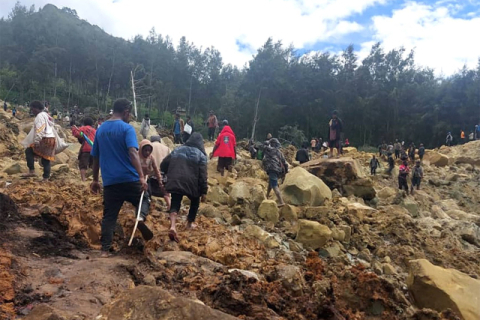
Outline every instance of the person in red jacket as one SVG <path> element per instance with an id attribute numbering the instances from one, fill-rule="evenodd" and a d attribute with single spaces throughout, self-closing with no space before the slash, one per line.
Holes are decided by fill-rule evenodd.
<path id="1" fill-rule="evenodd" d="M 211 157 L 219 157 L 217 168 L 217 171 L 221 173 L 223 177 L 225 169 L 230 171 L 233 164 L 233 160 L 236 159 L 236 139 L 235 135 L 233 131 L 229 125 L 227 120 L 222 121 L 223 128 L 218 137 L 215 144 Z"/>
<path id="2" fill-rule="evenodd" d="M 94 123 L 93 118 L 87 117 L 83 119 L 83 126 L 79 128 L 75 126 L 72 126 L 72 133 L 78 140 L 82 145 L 79 154 L 78 158 L 79 162 L 79 167 L 82 181 L 86 181 L 86 173 L 87 169 L 92 167 L 93 163 L 93 158 L 90 154 L 92 147 L 87 139 L 93 143 L 95 138 L 96 131 L 93 127 Z"/>

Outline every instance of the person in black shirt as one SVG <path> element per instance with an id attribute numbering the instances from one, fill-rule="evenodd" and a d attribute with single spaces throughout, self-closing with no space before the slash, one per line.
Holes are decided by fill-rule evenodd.
<path id="1" fill-rule="evenodd" d="M 310 158 L 308 152 L 308 144 L 309 143 L 305 142 L 302 144 L 302 148 L 297 151 L 295 160 L 300 162 L 300 164 L 310 161 Z"/>

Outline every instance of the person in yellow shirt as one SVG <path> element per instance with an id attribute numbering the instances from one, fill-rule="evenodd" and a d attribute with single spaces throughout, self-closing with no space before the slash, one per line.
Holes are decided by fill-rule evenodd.
<path id="1" fill-rule="evenodd" d="M 460 137 L 461 139 L 461 144 L 464 144 L 465 142 L 465 133 L 462 129 L 461 131 Z"/>

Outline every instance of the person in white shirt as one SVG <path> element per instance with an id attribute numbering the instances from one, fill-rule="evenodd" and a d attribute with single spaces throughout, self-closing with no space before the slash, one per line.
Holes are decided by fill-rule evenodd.
<path id="1" fill-rule="evenodd" d="M 33 143 L 25 150 L 28 170 L 29 168 L 29 173 L 23 176 L 27 177 L 31 177 L 35 176 L 34 160 L 35 156 L 41 157 L 41 162 L 44 169 L 43 177 L 43 181 L 47 181 L 50 177 L 51 163 L 55 158 L 56 139 L 53 130 L 53 121 L 45 111 L 44 105 L 39 101 L 32 101 L 30 104 L 31 113 L 35 115 L 34 125 L 32 129 L 34 134 Z"/>

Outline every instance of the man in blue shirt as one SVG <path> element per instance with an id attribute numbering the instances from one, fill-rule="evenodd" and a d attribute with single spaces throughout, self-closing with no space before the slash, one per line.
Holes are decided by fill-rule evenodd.
<path id="1" fill-rule="evenodd" d="M 142 192 L 147 190 L 147 184 L 141 166 L 138 153 L 138 144 L 134 128 L 128 124 L 132 105 L 128 99 L 119 99 L 114 102 L 112 117 L 103 123 L 97 131 L 91 153 L 93 157 L 93 181 L 90 186 L 93 193 L 98 193 L 101 188 L 99 181 L 99 169 L 101 169 L 104 191 L 104 210 L 101 228 L 101 234 L 102 256 L 107 257 L 110 251 L 118 214 L 124 202 L 128 201 L 138 208 Z M 140 220 L 138 227 L 144 239 L 149 240 L 154 236 L 144 223 Z M 149 208 L 149 198 L 145 197 L 141 205 L 141 211 L 142 221 L 146 218 Z"/>
<path id="2" fill-rule="evenodd" d="M 175 121 L 173 127 L 174 139 L 174 143 L 177 144 L 183 144 L 182 135 L 182 134 L 184 130 L 184 123 L 183 119 L 181 119 L 179 114 L 176 114 L 175 117 Z"/>

